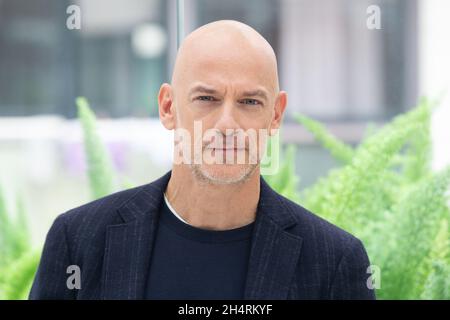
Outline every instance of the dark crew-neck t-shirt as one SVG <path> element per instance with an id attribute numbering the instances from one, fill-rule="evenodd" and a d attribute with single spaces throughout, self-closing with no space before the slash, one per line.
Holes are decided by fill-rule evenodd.
<path id="1" fill-rule="evenodd" d="M 194 227 L 180 220 L 171 210 L 163 199 L 151 260 L 146 295 L 147 299 L 243 299 L 251 242 L 251 238 L 254 222 L 239 228 L 221 231 L 209 230 Z"/>

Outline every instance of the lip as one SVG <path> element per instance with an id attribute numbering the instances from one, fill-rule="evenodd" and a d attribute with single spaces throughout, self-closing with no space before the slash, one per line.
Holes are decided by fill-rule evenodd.
<path id="1" fill-rule="evenodd" d="M 227 150 L 242 151 L 240 150 L 244 151 L 246 149 L 244 148 L 209 148 L 207 149 L 218 150 L 227 151 Z"/>

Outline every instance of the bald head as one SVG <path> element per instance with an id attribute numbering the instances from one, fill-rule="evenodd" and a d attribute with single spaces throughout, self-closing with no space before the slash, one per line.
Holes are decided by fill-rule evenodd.
<path id="1" fill-rule="evenodd" d="M 188 81 L 193 80 L 192 75 L 201 77 L 201 73 L 209 70 L 210 72 L 219 71 L 226 76 L 234 77 L 238 77 L 244 72 L 253 72 L 257 71 L 258 75 L 255 75 L 255 79 L 276 94 L 279 90 L 276 56 L 273 49 L 266 39 L 259 34 L 256 30 L 245 24 L 237 21 L 229 20 L 221 20 L 206 24 L 195 30 L 186 37 L 180 47 L 177 56 L 172 76 L 172 84 L 176 90 L 177 86 Z"/>
<path id="2" fill-rule="evenodd" d="M 261 151 L 265 150 L 265 132 L 271 135 L 279 128 L 287 102 L 287 93 L 279 90 L 276 57 L 271 45 L 256 31 L 250 27 L 237 21 L 224 20 L 210 23 L 197 29 L 187 36 L 179 49 L 174 68 L 171 84 L 162 83 L 158 96 L 160 120 L 167 129 L 183 129 L 176 132 L 188 132 L 186 141 L 195 140 L 182 152 L 189 159 L 200 159 L 212 149 L 219 153 L 225 149 L 215 146 L 209 147 L 212 143 L 220 145 L 224 138 L 227 144 L 231 144 L 229 140 L 238 140 L 239 135 L 244 141 L 245 147 L 238 150 L 233 149 L 236 156 L 244 156 L 247 160 L 260 158 Z M 189 169 L 196 176 L 211 182 L 229 183 L 243 181 L 252 175 L 258 165 L 257 163 L 211 164 L 195 162 Z M 204 146 L 199 150 L 194 150 L 194 145 Z M 250 144 L 257 146 L 252 152 Z M 175 134 L 176 145 L 180 141 Z M 212 137 L 205 133 L 213 133 Z"/>

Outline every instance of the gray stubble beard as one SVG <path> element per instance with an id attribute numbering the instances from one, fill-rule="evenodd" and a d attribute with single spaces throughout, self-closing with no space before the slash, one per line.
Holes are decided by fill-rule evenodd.
<path id="1" fill-rule="evenodd" d="M 202 169 L 200 164 L 190 164 L 189 166 L 194 176 L 200 181 L 207 184 L 224 185 L 241 184 L 247 181 L 255 171 L 259 164 L 255 163 L 256 164 L 250 164 L 245 166 L 242 174 L 235 178 L 223 179 L 216 177 L 212 176 Z"/>

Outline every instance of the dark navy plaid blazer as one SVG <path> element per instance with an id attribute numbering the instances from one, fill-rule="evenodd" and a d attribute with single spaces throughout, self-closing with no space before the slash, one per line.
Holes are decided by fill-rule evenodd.
<path id="1" fill-rule="evenodd" d="M 29 297 L 31 299 L 144 299 L 155 231 L 158 221 L 159 209 L 171 172 L 169 172 L 154 182 L 107 196 L 71 210 L 58 216 L 54 222 L 47 236 L 42 256 Z M 369 260 L 361 241 L 277 193 L 261 178 L 261 186 L 245 289 L 245 299 L 375 299 L 374 291 L 367 288 Z M 69 289 L 66 283 L 71 273 L 66 272 L 69 265 L 78 265 L 81 271 L 81 289 Z"/>

